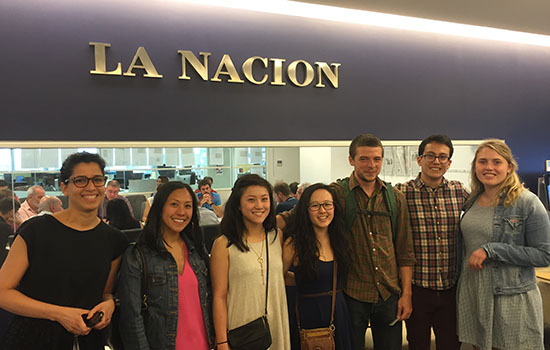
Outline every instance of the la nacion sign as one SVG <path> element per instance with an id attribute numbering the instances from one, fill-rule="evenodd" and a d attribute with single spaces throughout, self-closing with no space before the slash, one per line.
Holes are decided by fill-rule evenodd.
<path id="1" fill-rule="evenodd" d="M 202 80 L 212 82 L 243 83 L 247 82 L 257 85 L 269 84 L 275 86 L 285 86 L 288 81 L 284 79 L 285 74 L 291 84 L 297 87 L 307 87 L 313 83 L 316 88 L 324 88 L 328 86 L 337 89 L 339 85 L 339 78 L 338 74 L 340 63 L 315 62 L 311 64 L 305 60 L 295 60 L 287 64 L 285 58 L 272 58 L 257 56 L 252 56 L 245 59 L 240 65 L 236 66 L 229 54 L 224 54 L 217 64 L 216 71 L 212 75 L 209 69 L 212 52 L 199 52 L 198 58 L 191 50 L 176 50 L 181 58 L 181 74 L 177 79 L 184 80 L 190 80 L 189 69 L 193 70 Z M 134 56 L 127 69 L 123 72 L 122 62 L 117 62 L 115 69 L 108 70 L 107 66 L 106 49 L 112 46 L 108 43 L 89 42 L 90 46 L 94 47 L 94 55 L 95 67 L 89 74 L 130 77 L 136 77 L 135 70 L 143 70 L 143 78 L 151 78 L 162 79 L 163 75 L 158 71 L 146 50 L 143 46 L 138 47 Z M 227 76 L 222 81 L 222 76 Z"/>

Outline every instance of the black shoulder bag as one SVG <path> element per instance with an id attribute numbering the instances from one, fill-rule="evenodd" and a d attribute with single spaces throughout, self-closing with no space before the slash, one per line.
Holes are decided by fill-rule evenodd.
<path id="1" fill-rule="evenodd" d="M 266 231 L 266 256 L 267 264 L 266 279 L 266 294 L 264 315 L 244 325 L 229 331 L 228 332 L 228 341 L 229 345 L 232 350 L 266 350 L 271 346 L 272 342 L 267 316 L 267 303 L 268 291 L 269 269 L 269 251 L 268 234 Z"/>

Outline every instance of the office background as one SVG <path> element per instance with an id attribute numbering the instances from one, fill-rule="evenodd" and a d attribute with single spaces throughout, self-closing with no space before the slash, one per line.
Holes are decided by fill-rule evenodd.
<path id="1" fill-rule="evenodd" d="M 456 140 L 472 140 L 494 137 L 506 139 L 517 156 L 521 175 L 533 189 L 550 156 L 546 141 L 550 114 L 550 48 L 401 30 L 168 1 L 146 3 L 97 1 L 93 3 L 31 0 L 24 2 L 3 2 L 0 6 L 0 42 L 4 43 L 0 60 L 2 119 L 0 137 L 3 147 L 20 147 L 21 141 L 264 141 L 268 146 L 271 141 L 349 140 L 359 133 L 372 132 L 384 140 L 418 140 L 432 133 L 446 133 Z M 314 83 L 302 88 L 292 85 L 285 76 L 286 86 L 239 84 L 205 81 L 191 71 L 191 80 L 181 80 L 181 59 L 176 50 L 190 50 L 199 58 L 199 52 L 211 52 L 209 74 L 211 79 L 224 53 L 230 55 L 238 70 L 245 59 L 252 56 L 286 59 L 285 66 L 294 61 L 339 63 L 339 87 L 316 88 Z M 112 44 L 107 50 L 107 66 L 110 71 L 120 61 L 125 72 L 139 47 L 144 46 L 162 79 L 143 78 L 138 68 L 136 77 L 90 75 L 95 66 L 92 41 Z M 272 67 L 264 71 L 272 76 Z"/>

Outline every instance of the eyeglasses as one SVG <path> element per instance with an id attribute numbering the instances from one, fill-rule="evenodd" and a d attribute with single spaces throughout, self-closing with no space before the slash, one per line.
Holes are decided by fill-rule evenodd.
<path id="1" fill-rule="evenodd" d="M 442 155 L 436 156 L 432 154 L 426 154 L 421 156 L 422 158 L 426 159 L 426 161 L 430 162 L 430 163 L 435 161 L 435 159 L 438 159 L 440 163 L 446 163 L 449 161 L 450 157 L 447 155 Z"/>
<path id="2" fill-rule="evenodd" d="M 330 210 L 334 208 L 334 206 L 333 202 L 318 203 L 314 202 L 312 203 L 310 203 L 308 207 L 311 211 L 319 211 L 322 206 L 325 210 Z"/>
<path id="3" fill-rule="evenodd" d="M 83 188 L 87 186 L 91 180 L 92 182 L 95 187 L 99 187 L 104 186 L 107 178 L 106 176 L 99 176 L 99 175 L 91 178 L 84 176 L 78 176 L 65 180 L 64 182 L 66 185 L 69 181 L 73 182 L 74 185 L 79 188 Z"/>

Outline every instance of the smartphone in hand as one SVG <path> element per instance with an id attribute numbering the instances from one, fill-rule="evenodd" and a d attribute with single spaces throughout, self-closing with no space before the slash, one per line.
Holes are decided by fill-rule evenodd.
<path id="1" fill-rule="evenodd" d="M 82 316 L 83 320 L 87 327 L 92 327 L 99 323 L 104 315 L 105 314 L 101 311 L 98 311 L 97 313 L 96 311 L 90 319 L 87 318 L 88 315 L 86 314 L 82 314 Z"/>

